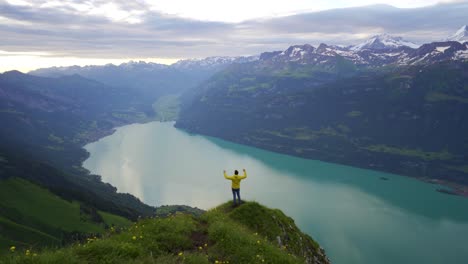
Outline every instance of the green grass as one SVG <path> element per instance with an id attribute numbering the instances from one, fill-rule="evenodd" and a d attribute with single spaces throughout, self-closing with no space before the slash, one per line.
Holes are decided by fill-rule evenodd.
<path id="1" fill-rule="evenodd" d="M 298 140 L 316 140 L 319 136 L 317 135 L 317 131 L 312 130 L 307 128 L 288 128 L 286 130 L 288 134 L 292 135 L 292 138 Z"/>
<path id="2" fill-rule="evenodd" d="M 77 244 L 57 250 L 47 250 L 40 252 L 31 252 L 26 256 L 26 250 L 18 250 L 8 255 L 1 263 L 176 263 L 282 263 L 304 263 L 307 258 L 312 259 L 316 257 L 324 263 L 329 263 L 316 243 L 307 235 L 303 234 L 295 225 L 293 220 L 285 215 L 280 211 L 267 208 L 255 202 L 249 202 L 233 209 L 231 203 L 227 203 L 208 211 L 200 216 L 194 216 L 190 214 L 177 213 L 169 216 L 142 220 L 121 232 L 108 232 L 101 238 L 91 239 L 83 244 Z M 283 242 L 280 246 L 276 237 L 280 237 Z"/>
<path id="3" fill-rule="evenodd" d="M 352 131 L 351 130 L 348 126 L 342 124 L 338 124 L 337 127 L 340 131 L 344 133 L 348 133 Z"/>
<path id="4" fill-rule="evenodd" d="M 172 121 L 177 119 L 179 114 L 180 108 L 180 103 L 179 96 L 177 95 L 167 95 L 161 97 L 152 105 L 154 110 L 156 114 L 156 119 L 160 121 Z"/>
<path id="5" fill-rule="evenodd" d="M 241 83 L 246 82 L 252 82 L 256 81 L 256 77 L 247 77 L 240 79 L 240 81 Z"/>
<path id="6" fill-rule="evenodd" d="M 126 227 L 130 226 L 132 223 L 131 221 L 123 217 L 105 212 L 100 211 L 99 213 L 103 219 L 105 224 L 109 226 L 113 226 Z"/>
<path id="7" fill-rule="evenodd" d="M 20 112 L 14 109 L 0 109 L 0 113 L 12 114 L 19 115 L 26 115 L 22 112 Z"/>
<path id="8" fill-rule="evenodd" d="M 351 111 L 346 114 L 347 116 L 353 118 L 358 117 L 362 115 L 362 112 L 355 110 L 353 111 Z"/>
<path id="9" fill-rule="evenodd" d="M 10 246 L 14 245 L 28 247 L 26 246 L 38 244 L 39 240 L 42 244 L 49 245 L 59 245 L 61 241 L 57 238 L 30 227 L 18 224 L 6 218 L 0 217 L 0 230 L 2 230 L 2 237 L 0 240 L 0 245 L 1 251 L 6 251 Z"/>
<path id="10" fill-rule="evenodd" d="M 56 151 L 63 151 L 64 149 L 64 147 L 60 146 L 49 146 L 51 145 L 44 147 L 49 150 Z"/>
<path id="11" fill-rule="evenodd" d="M 468 174 L 468 165 L 463 165 L 465 166 L 448 166 L 449 169 L 451 169 L 466 173 Z"/>
<path id="12" fill-rule="evenodd" d="M 53 134 L 50 134 L 48 138 L 49 140 L 50 141 L 54 143 L 61 144 L 65 143 L 63 142 L 65 141 L 61 138 Z"/>
<path id="13" fill-rule="evenodd" d="M 99 223 L 88 220 L 89 216 L 80 211 L 80 204 L 77 202 L 66 201 L 45 189 L 21 178 L 10 178 L 0 181 L 0 228 L 2 236 L 0 252 L 5 251 L 5 243 L 9 244 L 13 243 L 18 246 L 42 246 L 59 245 L 62 239 L 63 232 L 97 233 L 101 233 L 105 231 L 105 224 L 119 226 L 128 226 L 132 223 L 124 218 L 103 212 L 98 213 L 103 217 L 104 223 Z"/>
<path id="14" fill-rule="evenodd" d="M 256 130 L 262 134 L 272 135 L 278 137 L 290 139 L 295 140 L 305 141 L 316 140 L 321 137 L 325 136 L 332 137 L 337 137 L 346 138 L 346 135 L 335 129 L 332 127 L 328 126 L 326 127 L 322 127 L 318 130 L 313 130 L 309 128 L 305 127 L 298 127 L 286 128 L 280 131 Z M 349 128 L 343 125 L 339 125 L 336 127 L 342 131 L 350 132 Z"/>
<path id="15" fill-rule="evenodd" d="M 205 212 L 204 211 L 200 209 L 191 207 L 184 205 L 163 205 L 158 207 L 157 207 L 155 216 L 160 217 L 166 217 L 177 212 L 181 212 L 194 215 L 194 216 L 198 216 Z"/>
<path id="16" fill-rule="evenodd" d="M 304 71 L 297 71 L 283 70 L 276 75 L 276 77 L 286 78 L 299 79 L 305 79 L 310 78 L 312 74 L 310 72 Z"/>
<path id="17" fill-rule="evenodd" d="M 396 82 L 398 83 L 402 81 L 407 81 L 412 79 L 413 77 L 410 75 L 401 75 L 398 73 L 399 74 L 391 75 L 384 80 L 387 82 Z"/>
<path id="18" fill-rule="evenodd" d="M 0 182 L 0 204 L 2 207 L 13 208 L 26 217 L 33 218 L 43 223 L 68 231 L 87 231 L 96 232 L 103 231 L 103 228 L 95 224 L 80 221 L 80 207 L 79 203 L 66 201 L 44 189 L 25 180 L 18 178 L 11 178 Z"/>
<path id="19" fill-rule="evenodd" d="M 275 72 L 274 71 L 273 77 L 280 78 L 284 78 L 299 79 L 297 80 L 312 78 L 316 75 L 319 74 L 319 75 L 325 73 L 333 73 L 335 70 L 328 68 L 327 68 L 320 66 L 302 66 L 298 68 L 291 67 L 287 67 Z"/>
<path id="20" fill-rule="evenodd" d="M 426 95 L 425 99 L 430 102 L 450 101 L 453 101 L 461 103 L 468 104 L 468 98 L 466 98 L 459 96 L 450 95 L 442 93 L 436 92 L 431 92 Z"/>
<path id="21" fill-rule="evenodd" d="M 319 246 L 311 237 L 302 233 L 296 226 L 293 219 L 287 216 L 281 211 L 277 209 L 270 209 L 255 202 L 249 202 L 240 207 L 235 210 L 230 211 L 231 203 L 224 204 L 216 209 L 229 212 L 228 217 L 238 223 L 249 228 L 251 230 L 255 231 L 255 237 L 260 237 L 264 238 L 268 241 L 277 241 L 277 237 L 279 236 L 282 242 L 282 244 L 295 254 L 298 254 L 306 248 L 313 248 L 314 250 L 318 250 Z"/>
<path id="22" fill-rule="evenodd" d="M 418 158 L 429 161 L 434 160 L 450 160 L 456 157 L 447 151 L 436 152 L 432 152 L 424 151 L 420 149 L 400 148 L 384 145 L 371 145 L 365 148 L 367 150 L 375 152 L 380 152 L 398 155 L 410 157 Z"/>
<path id="23" fill-rule="evenodd" d="M 259 90 L 260 89 L 267 89 L 271 88 L 272 85 L 269 83 L 264 82 L 264 83 L 257 82 L 250 83 L 246 81 L 242 82 L 242 85 L 234 84 L 233 84 L 228 87 L 228 94 L 232 94 L 238 92 L 254 92 Z"/>
<path id="24" fill-rule="evenodd" d="M 317 131 L 312 130 L 305 128 L 288 128 L 283 131 L 276 131 L 258 130 L 259 132 L 263 134 L 272 135 L 278 137 L 291 139 L 296 140 L 314 140 L 318 138 Z"/>

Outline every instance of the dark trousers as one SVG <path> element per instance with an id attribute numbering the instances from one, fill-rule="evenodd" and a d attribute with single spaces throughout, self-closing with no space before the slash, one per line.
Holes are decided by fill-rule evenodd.
<path id="1" fill-rule="evenodd" d="M 232 189 L 233 196 L 233 200 L 234 204 L 237 204 L 236 201 L 236 194 L 237 196 L 238 204 L 240 204 L 241 202 L 240 193 L 240 189 Z"/>

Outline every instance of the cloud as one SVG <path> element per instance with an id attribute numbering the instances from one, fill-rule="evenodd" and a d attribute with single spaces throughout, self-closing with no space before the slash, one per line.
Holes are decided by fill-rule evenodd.
<path id="1" fill-rule="evenodd" d="M 85 58 L 117 59 L 126 58 L 182 58 L 226 55 L 230 56 L 256 54 L 265 51 L 286 49 L 289 45 L 309 43 L 315 45 L 320 43 L 339 44 L 355 44 L 370 36 L 385 32 L 405 37 L 409 40 L 421 43 L 440 40 L 456 31 L 461 26 L 467 23 L 468 5 L 467 1 L 441 4 L 426 7 L 403 9 L 385 5 L 336 9 L 272 18 L 251 20 L 238 23 L 211 22 L 184 18 L 155 11 L 146 1 L 113 1 L 110 6 L 108 1 L 101 0 L 81 1 L 72 0 L 56 1 L 37 0 L 33 2 L 22 0 L 22 5 L 0 2 L 0 50 L 7 52 L 47 52 L 47 56 Z"/>
<path id="2" fill-rule="evenodd" d="M 429 7 L 406 9 L 401 9 L 383 5 L 378 5 L 363 7 L 331 10 L 314 13 L 302 14 L 280 18 L 276 18 L 261 22 L 261 26 L 272 33 L 293 34 L 306 34 L 315 33 L 317 37 L 312 36 L 311 42 L 324 42 L 328 41 L 337 44 L 345 44 L 356 43 L 364 38 L 380 33 L 389 33 L 403 36 L 410 40 L 421 43 L 443 39 L 449 34 L 454 32 L 463 25 L 468 23 L 467 15 L 468 9 L 468 3 L 449 4 L 441 4 Z"/>

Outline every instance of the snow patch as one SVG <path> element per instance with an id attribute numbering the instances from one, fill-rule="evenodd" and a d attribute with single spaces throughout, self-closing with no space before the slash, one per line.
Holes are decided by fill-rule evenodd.
<path id="1" fill-rule="evenodd" d="M 382 34 L 373 37 L 362 43 L 358 45 L 351 47 L 351 50 L 356 51 L 362 50 L 365 49 L 374 49 L 374 50 L 403 47 L 404 46 L 416 49 L 420 46 L 416 44 L 405 40 L 401 37 L 392 36 L 387 34 Z"/>
<path id="2" fill-rule="evenodd" d="M 453 59 L 458 60 L 463 59 L 461 60 L 468 59 L 468 50 L 461 50 L 456 52 L 455 53 L 453 57 Z"/>
<path id="3" fill-rule="evenodd" d="M 296 55 L 302 51 L 302 49 L 298 47 L 294 47 L 290 55 L 288 56 L 291 57 L 295 57 Z"/>
<path id="4" fill-rule="evenodd" d="M 436 50 L 439 52 L 444 53 L 445 51 L 446 50 L 450 48 L 452 46 L 445 46 L 443 47 L 436 47 Z"/>

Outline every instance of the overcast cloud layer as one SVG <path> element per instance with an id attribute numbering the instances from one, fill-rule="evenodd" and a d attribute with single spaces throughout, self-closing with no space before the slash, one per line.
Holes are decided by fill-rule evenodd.
<path id="1" fill-rule="evenodd" d="M 250 55 L 273 50 L 283 50 L 290 45 L 309 43 L 315 45 L 322 43 L 348 45 L 357 43 L 375 34 L 388 33 L 398 35 L 419 44 L 444 39 L 463 25 L 468 24 L 468 1 L 449 3 L 420 8 L 402 9 L 384 5 L 338 9 L 267 19 L 246 21 L 238 23 L 211 22 L 188 19 L 160 13 L 151 9 L 145 1 L 128 1 L 120 0 L 112 2 L 98 0 L 81 2 L 76 0 L 54 1 L 36 0 L 34 5 L 18 0 L 14 6 L 6 1 L 0 1 L 0 57 L 29 54 L 42 57 L 115 58 L 196 58 L 218 55 Z M 91 3 L 100 8 L 88 9 L 84 3 Z"/>

